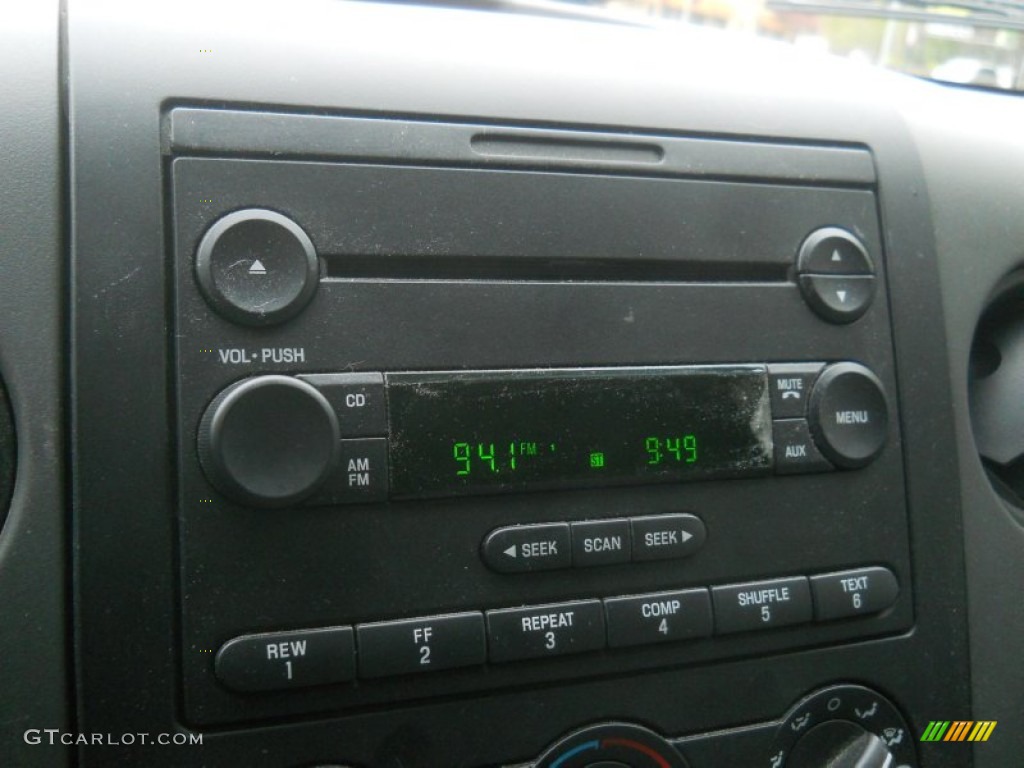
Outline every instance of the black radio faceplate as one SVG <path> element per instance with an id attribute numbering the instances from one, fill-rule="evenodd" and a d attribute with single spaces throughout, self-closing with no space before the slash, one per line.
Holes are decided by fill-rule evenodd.
<path id="1" fill-rule="evenodd" d="M 199 726 L 362 707 L 770 653 L 904 631 L 914 623 L 902 455 L 885 270 L 873 190 L 862 181 L 812 186 L 584 172 L 216 159 L 207 157 L 172 161 L 183 685 L 186 719 Z M 231 290 L 197 279 L 196 257 L 215 222 L 235 211 L 268 211 L 294 224 L 318 254 L 320 274 L 308 272 L 306 247 L 294 249 L 294 261 L 269 259 L 260 238 L 242 241 L 210 274 L 230 280 Z M 278 268 L 283 288 L 303 302 L 279 319 L 262 317 L 261 281 Z M 266 385 L 292 398 L 286 408 L 251 398 Z M 294 458 L 292 483 L 264 469 Z M 245 424 L 230 441 L 222 427 Z"/>

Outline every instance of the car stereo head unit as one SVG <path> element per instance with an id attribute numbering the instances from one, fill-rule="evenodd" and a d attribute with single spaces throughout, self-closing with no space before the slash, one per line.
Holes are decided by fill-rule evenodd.
<path id="1" fill-rule="evenodd" d="M 189 126 L 203 126 L 202 110 L 174 111 L 169 178 L 172 220 L 182 687 L 186 720 L 196 726 L 370 709 L 383 703 L 472 695 L 565 679 L 587 679 L 814 647 L 905 631 L 914 621 L 899 413 L 886 279 L 870 154 L 857 148 L 785 147 L 790 164 L 767 172 L 751 143 L 749 173 L 721 159 L 699 168 L 685 162 L 690 140 L 666 137 L 660 164 L 480 156 L 392 158 L 369 138 L 351 152 L 310 159 L 257 159 L 188 151 Z M 388 120 L 339 119 L 338 127 L 372 138 L 395 127 Z M 475 129 L 450 125 L 453 146 Z M 559 132 L 520 129 L 540 143 Z M 427 128 L 405 122 L 395 141 Z"/>

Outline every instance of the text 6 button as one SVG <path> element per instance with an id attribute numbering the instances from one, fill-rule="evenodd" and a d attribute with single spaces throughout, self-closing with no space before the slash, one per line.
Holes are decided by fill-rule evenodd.
<path id="1" fill-rule="evenodd" d="M 869 567 L 820 575 L 811 577 L 811 585 L 814 596 L 816 618 L 820 621 L 881 612 L 891 606 L 899 595 L 899 589 L 896 577 L 889 569 L 882 567 Z"/>

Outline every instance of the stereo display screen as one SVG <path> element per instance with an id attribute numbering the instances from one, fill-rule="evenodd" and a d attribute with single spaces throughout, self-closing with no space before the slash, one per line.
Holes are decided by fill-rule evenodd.
<path id="1" fill-rule="evenodd" d="M 767 474 L 772 468 L 771 418 L 765 367 L 753 366 L 652 367 L 409 373 L 386 373 L 390 436 L 389 446 L 392 497 L 446 496 L 579 487 L 670 482 Z"/>

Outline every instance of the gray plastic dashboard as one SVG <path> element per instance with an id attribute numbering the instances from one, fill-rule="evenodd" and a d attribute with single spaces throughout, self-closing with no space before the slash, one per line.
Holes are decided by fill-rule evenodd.
<path id="1" fill-rule="evenodd" d="M 687 34 L 526 16 L 349 2 L 249 3 L 185 2 L 159 14 L 136 2 L 71 2 L 23 8 L 2 32 L 0 220 L 0 371 L 12 401 L 19 448 L 16 488 L 0 538 L 0 749 L 13 765 L 83 764 L 293 765 L 349 759 L 358 764 L 439 766 L 444 743 L 464 744 L 451 765 L 491 765 L 532 756 L 574 725 L 622 716 L 686 733 L 740 726 L 784 711 L 798 693 L 837 679 L 864 680 L 908 703 L 914 727 L 933 719 L 999 720 L 994 739 L 973 748 L 974 766 L 1013 766 L 1024 746 L 1024 669 L 1019 660 L 1024 627 L 1024 529 L 989 483 L 974 449 L 967 407 L 967 368 L 974 329 L 996 284 L 1024 261 L 1024 104 L 1017 97 L 954 89 L 834 62 L 826 65 L 779 46 L 734 42 L 713 32 Z M 360 712 L 208 730 L 203 749 L 131 746 L 68 747 L 30 744 L 25 730 L 53 728 L 76 733 L 191 732 L 182 703 L 177 607 L 172 338 L 168 159 L 172 153 L 328 161 L 339 152 L 323 134 L 288 135 L 288 116 L 408 121 L 427 128 L 411 160 L 441 151 L 428 126 L 441 123 L 704 142 L 685 174 L 698 179 L 709 156 L 715 177 L 788 179 L 812 186 L 862 173 L 849 184 L 876 184 L 886 252 L 910 522 L 916 625 L 905 635 L 797 653 L 778 652 L 662 674 L 640 667 L 613 677 L 554 682 L 477 699 L 455 695 Z M 252 121 L 210 135 L 171 118 L 188 110 L 201 114 L 270 113 L 264 128 Z M 874 168 L 831 167 L 800 158 L 821 148 L 869 151 Z M 971 765 L 967 744 L 957 752 L 922 746 L 921 766 Z M 405 140 L 377 149 L 362 144 L 360 157 L 400 157 Z M 742 680 L 758 692 L 742 703 L 727 696 Z M 521 718 L 521 734 L 502 727 L 512 712 Z M 729 146 L 759 148 L 738 161 Z"/>

